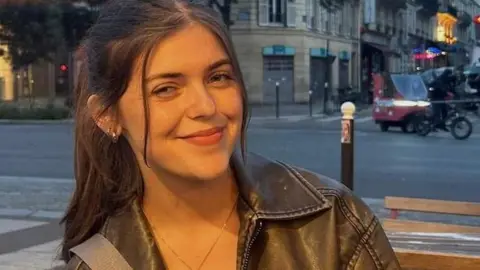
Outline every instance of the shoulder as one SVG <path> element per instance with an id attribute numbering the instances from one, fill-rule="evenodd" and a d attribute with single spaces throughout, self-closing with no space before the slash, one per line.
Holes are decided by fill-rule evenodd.
<path id="1" fill-rule="evenodd" d="M 262 194 L 274 194 L 273 197 L 279 197 L 288 198 L 288 200 L 272 199 L 269 205 L 273 205 L 277 208 L 284 202 L 288 202 L 287 205 L 306 206 L 297 208 L 302 211 L 297 211 L 298 215 L 292 221 L 306 216 L 310 217 L 308 224 L 303 224 L 302 231 L 309 231 L 309 237 L 317 237 L 327 242 L 326 235 L 336 236 L 341 250 L 339 255 L 344 266 L 348 265 L 348 269 L 400 269 L 393 250 L 379 220 L 365 203 L 339 182 L 329 177 L 278 161 L 273 161 L 257 155 L 249 155 L 248 158 L 253 170 L 254 177 L 261 177 L 258 181 L 265 182 L 269 184 L 259 183 L 258 186 L 267 186 L 269 191 Z M 314 204 L 314 199 L 317 206 L 316 211 L 304 211 Z"/>
<path id="2" fill-rule="evenodd" d="M 368 206 L 364 202 L 338 181 L 326 176 L 295 166 L 279 161 L 275 161 L 256 154 L 248 154 L 247 159 L 250 170 L 254 174 L 254 178 L 262 179 L 264 181 L 273 182 L 279 184 L 284 184 L 287 178 L 292 183 L 310 191 L 315 196 L 322 199 L 331 206 L 330 209 L 336 211 L 350 223 L 354 227 L 358 228 L 359 233 L 367 230 L 375 220 L 375 216 Z M 299 197 L 291 193 L 287 195 L 293 198 Z M 289 189 L 294 193 L 299 189 Z M 274 187 L 270 189 L 276 190 Z"/>
<path id="3" fill-rule="evenodd" d="M 74 255 L 73 256 L 69 261 L 66 266 L 65 270 L 91 270 L 87 265 L 86 263 L 81 260 L 78 256 Z"/>

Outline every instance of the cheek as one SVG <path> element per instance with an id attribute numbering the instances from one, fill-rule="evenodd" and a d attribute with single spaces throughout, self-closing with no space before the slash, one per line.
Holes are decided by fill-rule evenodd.
<path id="1" fill-rule="evenodd" d="M 124 95 L 120 100 L 118 104 L 119 116 L 120 124 L 122 128 L 122 133 L 129 141 L 132 147 L 136 150 L 143 146 L 144 130 L 144 124 L 145 120 L 143 106 L 143 100 L 140 98 L 132 98 L 128 95 Z"/>
<path id="2" fill-rule="evenodd" d="M 241 90 L 233 88 L 223 92 L 220 92 L 215 98 L 215 100 L 218 112 L 226 116 L 231 120 L 235 120 L 237 122 L 241 123 L 243 116 L 243 102 L 241 94 Z"/>

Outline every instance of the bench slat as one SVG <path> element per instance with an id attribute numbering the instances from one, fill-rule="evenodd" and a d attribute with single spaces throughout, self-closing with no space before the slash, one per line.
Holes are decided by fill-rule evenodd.
<path id="1" fill-rule="evenodd" d="M 480 263 L 480 257 L 467 255 L 455 254 L 432 252 L 423 252 L 404 249 L 394 249 L 401 266 L 405 270 L 478 270 Z"/>
<path id="2" fill-rule="evenodd" d="M 454 201 L 434 200 L 428 199 L 408 198 L 404 197 L 394 197 L 386 196 L 384 202 L 385 208 L 390 209 L 412 211 L 434 213 L 453 214 L 457 215 L 480 216 L 480 203 L 477 203 Z"/>
<path id="3" fill-rule="evenodd" d="M 480 233 L 480 227 L 463 225 L 449 224 L 430 222 L 416 221 L 408 220 L 388 219 L 383 220 L 383 226 L 384 230 L 388 231 L 403 232 L 421 232 L 444 233 Z"/>

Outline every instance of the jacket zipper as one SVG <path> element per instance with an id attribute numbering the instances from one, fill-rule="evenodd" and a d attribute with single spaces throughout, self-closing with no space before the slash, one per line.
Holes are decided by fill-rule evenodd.
<path id="1" fill-rule="evenodd" d="M 248 266 L 251 253 L 251 249 L 262 228 L 262 221 L 259 221 L 259 223 L 255 230 L 255 231 L 245 251 L 245 255 L 242 269 L 244 270 L 248 270 Z"/>

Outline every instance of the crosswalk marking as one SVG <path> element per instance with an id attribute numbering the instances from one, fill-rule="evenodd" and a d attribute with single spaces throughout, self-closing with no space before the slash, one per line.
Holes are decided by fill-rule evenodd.
<path id="1" fill-rule="evenodd" d="M 0 254 L 0 270 L 48 270 L 63 265 L 63 262 L 57 260 L 58 252 L 62 240 L 58 239 L 46 243 L 35 245 L 8 253 Z M 36 229 L 36 227 L 40 227 L 48 224 L 47 222 L 35 221 L 30 220 L 12 219 L 0 218 L 0 245 L 7 248 L 7 250 L 2 250 L 8 252 L 10 246 L 3 246 L 7 244 L 4 238 L 8 239 L 11 233 L 17 233 L 23 230 L 30 229 Z M 9 242 L 13 241 L 11 238 Z"/>
<path id="2" fill-rule="evenodd" d="M 61 240 L 57 240 L 51 242 L 31 247 L 14 252 L 0 255 L 0 269 L 5 270 L 47 270 L 64 265 L 64 263 L 56 258 L 57 256 L 61 242 Z"/>
<path id="3" fill-rule="evenodd" d="M 0 234 L 7 233 L 13 231 L 15 231 L 34 227 L 42 225 L 47 224 L 46 222 L 30 221 L 23 220 L 7 219 L 0 219 Z"/>

